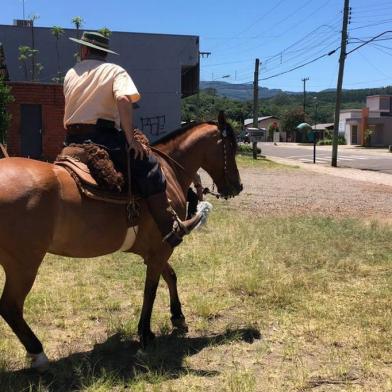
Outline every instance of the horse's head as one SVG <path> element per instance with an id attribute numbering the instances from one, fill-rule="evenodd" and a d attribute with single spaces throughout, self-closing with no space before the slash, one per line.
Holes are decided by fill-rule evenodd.
<path id="1" fill-rule="evenodd" d="M 218 128 L 211 135 L 212 142 L 207 145 L 209 146 L 204 155 L 204 160 L 202 164 L 202 168 L 207 171 L 212 178 L 217 187 L 219 193 L 223 198 L 233 197 L 239 194 L 243 188 L 240 177 L 235 158 L 237 150 L 237 144 L 235 135 L 231 126 L 227 123 L 223 112 L 220 111 L 218 119 Z"/>

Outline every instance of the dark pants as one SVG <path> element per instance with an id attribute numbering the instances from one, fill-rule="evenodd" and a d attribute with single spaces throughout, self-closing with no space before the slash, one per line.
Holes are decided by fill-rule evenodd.
<path id="1" fill-rule="evenodd" d="M 187 219 L 189 219 L 195 215 L 197 211 L 197 207 L 199 200 L 197 194 L 192 190 L 194 189 L 190 188 L 188 189 L 187 198 L 188 204 L 187 215 Z"/>
<path id="2" fill-rule="evenodd" d="M 127 159 L 127 143 L 124 132 L 113 128 L 99 128 L 95 131 L 87 134 L 67 134 L 64 145 L 74 144 L 95 143 L 107 151 L 114 164 L 115 168 L 123 174 L 127 183 L 127 177 L 128 166 Z M 142 159 L 135 159 L 131 153 L 130 162 L 132 192 L 135 192 L 144 198 L 166 191 L 166 180 L 159 163 L 154 155 L 150 154 Z"/>

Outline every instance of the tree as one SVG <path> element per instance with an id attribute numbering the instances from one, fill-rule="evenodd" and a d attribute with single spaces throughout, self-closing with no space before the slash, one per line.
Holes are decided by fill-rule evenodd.
<path id="1" fill-rule="evenodd" d="M 104 36 L 108 38 L 112 35 L 112 34 L 111 30 L 106 27 L 104 27 L 98 30 L 98 32 L 102 34 Z"/>
<path id="2" fill-rule="evenodd" d="M 59 51 L 58 42 L 60 38 L 64 33 L 64 29 L 59 26 L 53 26 L 51 30 L 53 36 L 55 37 L 56 41 L 56 45 L 57 65 L 57 78 L 54 78 L 56 82 L 60 82 L 62 78 L 62 75 L 60 61 L 60 55 Z"/>
<path id="3" fill-rule="evenodd" d="M 32 49 L 28 46 L 19 46 L 18 48 L 19 54 L 18 59 L 22 64 L 23 69 L 24 73 L 24 77 L 26 81 L 28 80 L 29 76 L 29 72 L 28 61 L 31 57 L 32 54 L 31 53 Z"/>
<path id="4" fill-rule="evenodd" d="M 39 15 L 34 14 L 30 16 L 31 24 L 31 35 L 32 39 L 31 56 L 31 75 L 32 81 L 35 81 L 39 74 L 43 68 L 42 64 L 36 64 L 36 57 L 39 51 L 35 49 L 35 39 L 34 24 L 35 20 L 39 19 Z"/>
<path id="5" fill-rule="evenodd" d="M 29 78 L 29 75 L 31 75 L 31 80 L 36 80 L 43 68 L 45 67 L 40 63 L 31 62 L 31 68 L 29 68 L 29 60 L 36 57 L 39 51 L 28 46 L 19 46 L 18 49 L 19 53 L 18 60 L 22 63 L 22 67 L 24 71 L 24 75 L 26 82 Z M 34 70 L 34 76 L 32 75 Z"/>
<path id="6" fill-rule="evenodd" d="M 7 111 L 7 105 L 12 102 L 14 99 L 10 91 L 11 91 L 10 87 L 6 85 L 2 78 L 0 78 L 0 142 L 4 144 L 6 140 L 6 136 L 7 132 L 11 119 L 11 115 Z"/>
<path id="7" fill-rule="evenodd" d="M 296 108 L 286 112 L 283 116 L 281 124 L 282 130 L 288 132 L 296 130 L 296 128 L 299 124 L 303 123 L 304 116 L 303 109 L 301 108 Z"/>
<path id="8" fill-rule="evenodd" d="M 303 134 L 298 134 L 296 127 L 300 124 L 304 122 L 304 113 L 302 108 L 296 108 L 288 111 L 284 114 L 281 122 L 281 126 L 282 130 L 286 132 L 288 136 L 292 141 L 296 141 L 297 137 L 295 137 L 300 135 L 300 141 L 306 140 Z"/>
<path id="9" fill-rule="evenodd" d="M 84 23 L 83 17 L 77 16 L 71 19 L 72 23 L 75 25 L 77 38 L 78 40 L 80 37 L 80 27 L 82 27 Z M 76 52 L 74 55 L 77 61 L 80 61 L 80 52 Z"/>
<path id="10" fill-rule="evenodd" d="M 79 16 L 75 16 L 77 17 L 72 18 L 72 23 L 74 24 L 77 31 L 77 37 L 79 40 L 80 36 L 80 32 L 79 31 L 82 26 L 84 22 L 83 18 Z"/>

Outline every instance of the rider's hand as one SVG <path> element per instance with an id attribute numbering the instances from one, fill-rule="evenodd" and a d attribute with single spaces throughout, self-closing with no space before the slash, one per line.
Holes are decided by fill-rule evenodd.
<path id="1" fill-rule="evenodd" d="M 130 151 L 134 151 L 134 155 L 135 159 L 144 159 L 144 158 L 146 155 L 146 149 L 144 145 L 134 139 L 132 139 L 128 144 L 128 148 Z"/>

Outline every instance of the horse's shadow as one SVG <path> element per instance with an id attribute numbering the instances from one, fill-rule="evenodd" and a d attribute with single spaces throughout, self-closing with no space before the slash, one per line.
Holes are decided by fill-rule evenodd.
<path id="1" fill-rule="evenodd" d="M 164 379 L 175 379 L 184 374 L 190 374 L 202 377 L 211 377 L 219 374 L 219 372 L 185 367 L 183 363 L 184 358 L 198 353 L 208 346 L 216 346 L 235 341 L 244 341 L 250 343 L 260 338 L 260 332 L 252 327 L 242 329 L 229 330 L 219 335 L 199 337 L 191 337 L 181 336 L 175 333 L 158 337 L 147 351 L 141 351 L 139 343 L 134 340 L 127 340 L 120 334 L 111 335 L 105 342 L 96 344 L 91 351 L 74 353 L 64 358 L 51 362 L 50 370 L 41 376 L 28 369 L 0 373 L 0 392 L 14 392 L 22 390 L 34 391 L 43 389 L 52 392 L 70 392 L 91 385 L 101 379 L 124 385 L 131 384 L 138 380 L 145 379 L 148 383 Z"/>

